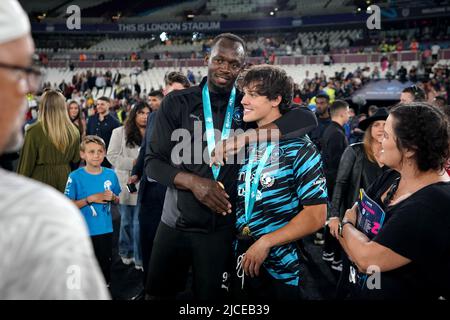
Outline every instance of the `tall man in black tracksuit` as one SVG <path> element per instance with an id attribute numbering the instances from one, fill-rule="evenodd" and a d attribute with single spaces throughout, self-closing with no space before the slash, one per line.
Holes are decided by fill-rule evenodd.
<path id="1" fill-rule="evenodd" d="M 233 102 L 234 83 L 244 64 L 245 56 L 245 45 L 242 39 L 232 34 L 221 34 L 214 39 L 210 56 L 208 60 L 208 77 L 202 81 L 200 85 L 184 90 L 174 92 L 165 97 L 155 119 L 154 128 L 150 144 L 150 152 L 146 158 L 145 170 L 150 177 L 167 186 L 167 189 L 161 222 L 157 230 L 149 266 L 148 282 L 146 290 L 148 296 L 155 299 L 174 298 L 176 293 L 184 289 L 189 268 L 193 269 L 193 289 L 195 300 L 217 300 L 223 296 L 222 284 L 228 276 L 227 272 L 231 261 L 235 219 L 234 211 L 238 165 L 227 164 L 221 167 L 216 180 L 208 159 L 203 160 L 204 151 L 208 149 L 207 139 L 203 139 L 206 125 L 211 124 L 215 130 L 220 132 L 227 128 L 232 130 L 248 128 L 242 121 L 241 93 L 237 91 Z M 274 123 L 267 125 L 271 138 L 282 136 L 300 135 L 318 124 L 314 116 L 307 108 L 292 110 Z M 237 144 L 242 146 L 246 140 L 255 141 L 259 138 L 256 130 L 239 136 Z M 176 136 L 180 137 L 183 147 L 181 151 Z M 225 114 L 232 117 L 230 121 L 225 121 Z"/>
<path id="2" fill-rule="evenodd" d="M 316 107 L 316 113 L 315 113 L 318 122 L 318 126 L 308 134 L 312 141 L 320 152 L 322 151 L 321 141 L 323 134 L 327 127 L 331 124 L 330 110 L 330 97 L 326 93 L 322 92 L 317 94 L 315 99 Z M 320 229 L 315 235 L 314 243 L 318 245 L 324 245 L 324 240 L 323 229 Z"/>
<path id="3" fill-rule="evenodd" d="M 342 100 L 335 100 L 330 107 L 331 123 L 325 130 L 321 139 L 322 151 L 322 155 L 324 166 L 324 170 L 327 182 L 327 188 L 329 196 L 329 201 L 331 202 L 332 197 L 340 161 L 341 157 L 348 145 L 348 143 L 343 125 L 349 121 L 349 107 L 348 103 Z M 331 268 L 337 271 L 341 271 L 342 267 L 340 251 L 341 251 L 339 242 L 335 238 L 331 236 L 328 225 L 325 231 L 325 245 L 323 253 L 323 260 L 331 262 Z M 333 257 L 332 251 L 335 253 Z"/>
<path id="4" fill-rule="evenodd" d="M 345 149 L 348 145 L 348 143 L 343 125 L 349 121 L 349 107 L 348 103 L 342 100 L 335 100 L 330 107 L 331 123 L 325 130 L 321 138 L 322 156 L 324 164 L 324 169 L 327 181 L 327 189 L 331 195 L 332 194 L 334 187 L 338 170 L 340 159 Z"/>
<path id="5" fill-rule="evenodd" d="M 156 104 L 154 102 L 151 109 L 155 110 L 148 117 L 146 130 L 144 136 L 136 163 L 132 170 L 128 183 L 135 183 L 140 180 L 138 199 L 139 211 L 139 222 L 140 238 L 142 258 L 142 265 L 144 273 L 144 287 L 146 282 L 148 270 L 148 264 L 150 259 L 153 242 L 161 217 L 166 190 L 166 186 L 162 185 L 154 180 L 148 178 L 144 170 L 144 164 L 145 156 L 149 151 L 149 143 L 154 124 L 155 117 L 159 108 L 154 108 Z M 176 90 L 181 90 L 190 87 L 190 83 L 186 76 L 178 72 L 171 72 L 165 76 L 165 82 L 164 95 Z"/>

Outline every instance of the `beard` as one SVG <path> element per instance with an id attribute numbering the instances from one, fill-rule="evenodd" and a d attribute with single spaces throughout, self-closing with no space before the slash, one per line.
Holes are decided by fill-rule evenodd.
<path id="1" fill-rule="evenodd" d="M 23 144 L 23 136 L 21 130 L 17 130 L 12 134 L 5 147 L 2 153 L 11 153 L 16 152 L 20 150 Z"/>
<path id="2" fill-rule="evenodd" d="M 316 114 L 320 116 L 322 116 L 326 114 L 327 112 L 326 108 L 325 110 L 316 109 Z"/>
<path id="3" fill-rule="evenodd" d="M 9 137 L 3 150 L 0 150 L 0 154 L 5 153 L 11 153 L 15 152 L 20 151 L 21 148 L 23 144 L 24 139 L 23 136 L 23 128 L 24 120 L 20 115 L 16 120 L 14 125 L 12 129 L 10 130 L 12 131 Z M 22 110 L 23 108 L 23 113 L 20 114 L 24 115 L 25 105 L 24 103 Z"/>

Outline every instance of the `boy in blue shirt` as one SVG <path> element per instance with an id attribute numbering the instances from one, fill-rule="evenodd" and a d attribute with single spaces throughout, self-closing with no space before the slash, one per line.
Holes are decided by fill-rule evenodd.
<path id="1" fill-rule="evenodd" d="M 105 158 L 106 149 L 105 142 L 100 137 L 89 135 L 83 138 L 80 147 L 80 157 L 86 162 L 86 166 L 78 169 L 74 171 L 69 175 L 65 191 L 65 195 L 70 198 L 81 211 L 87 224 L 96 256 L 106 281 L 109 285 L 112 251 L 112 235 L 113 229 L 111 211 L 111 204 L 119 202 L 118 194 L 120 194 L 121 190 L 119 182 L 115 172 L 111 169 L 100 166 Z"/>
<path id="2" fill-rule="evenodd" d="M 235 248 L 238 282 L 233 282 L 237 287 L 233 287 L 236 298 L 288 300 L 299 299 L 299 287 L 302 283 L 301 264 L 299 252 L 296 241 L 318 230 L 324 225 L 326 216 L 327 191 L 320 155 L 309 137 L 306 135 L 302 137 L 249 145 L 245 159 L 238 176 L 238 196 L 236 206 L 236 230 L 238 234 Z M 250 68 L 242 79 L 241 86 L 245 95 L 241 102 L 244 108 L 243 121 L 248 122 L 256 122 L 260 127 L 272 122 L 288 111 L 291 105 L 293 86 L 292 80 L 287 76 L 285 71 L 273 66 L 263 65 Z"/>

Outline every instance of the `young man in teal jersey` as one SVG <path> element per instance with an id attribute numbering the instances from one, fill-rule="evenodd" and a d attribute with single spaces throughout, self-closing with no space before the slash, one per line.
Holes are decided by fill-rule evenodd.
<path id="1" fill-rule="evenodd" d="M 326 184 L 322 169 L 322 162 L 319 153 L 307 135 L 301 137 L 249 145 L 244 163 L 239 172 L 238 179 L 238 194 L 236 206 L 236 230 L 238 234 L 235 244 L 235 253 L 237 260 L 237 276 L 233 286 L 234 296 L 239 298 L 288 300 L 300 298 L 299 287 L 301 283 L 301 263 L 296 241 L 320 229 L 325 224 L 327 195 Z M 293 87 L 292 81 L 283 70 L 273 66 L 264 65 L 252 67 L 243 77 L 241 85 L 244 95 L 241 102 L 244 108 L 243 121 L 248 122 L 256 122 L 259 128 L 278 119 L 290 109 Z"/>

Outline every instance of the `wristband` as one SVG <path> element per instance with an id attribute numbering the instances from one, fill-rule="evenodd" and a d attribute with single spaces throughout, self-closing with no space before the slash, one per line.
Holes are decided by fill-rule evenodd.
<path id="1" fill-rule="evenodd" d="M 349 221 L 344 221 L 339 224 L 338 233 L 340 237 L 343 237 L 343 229 L 344 225 L 349 224 L 353 226 L 354 227 L 355 227 L 353 223 Z"/>

